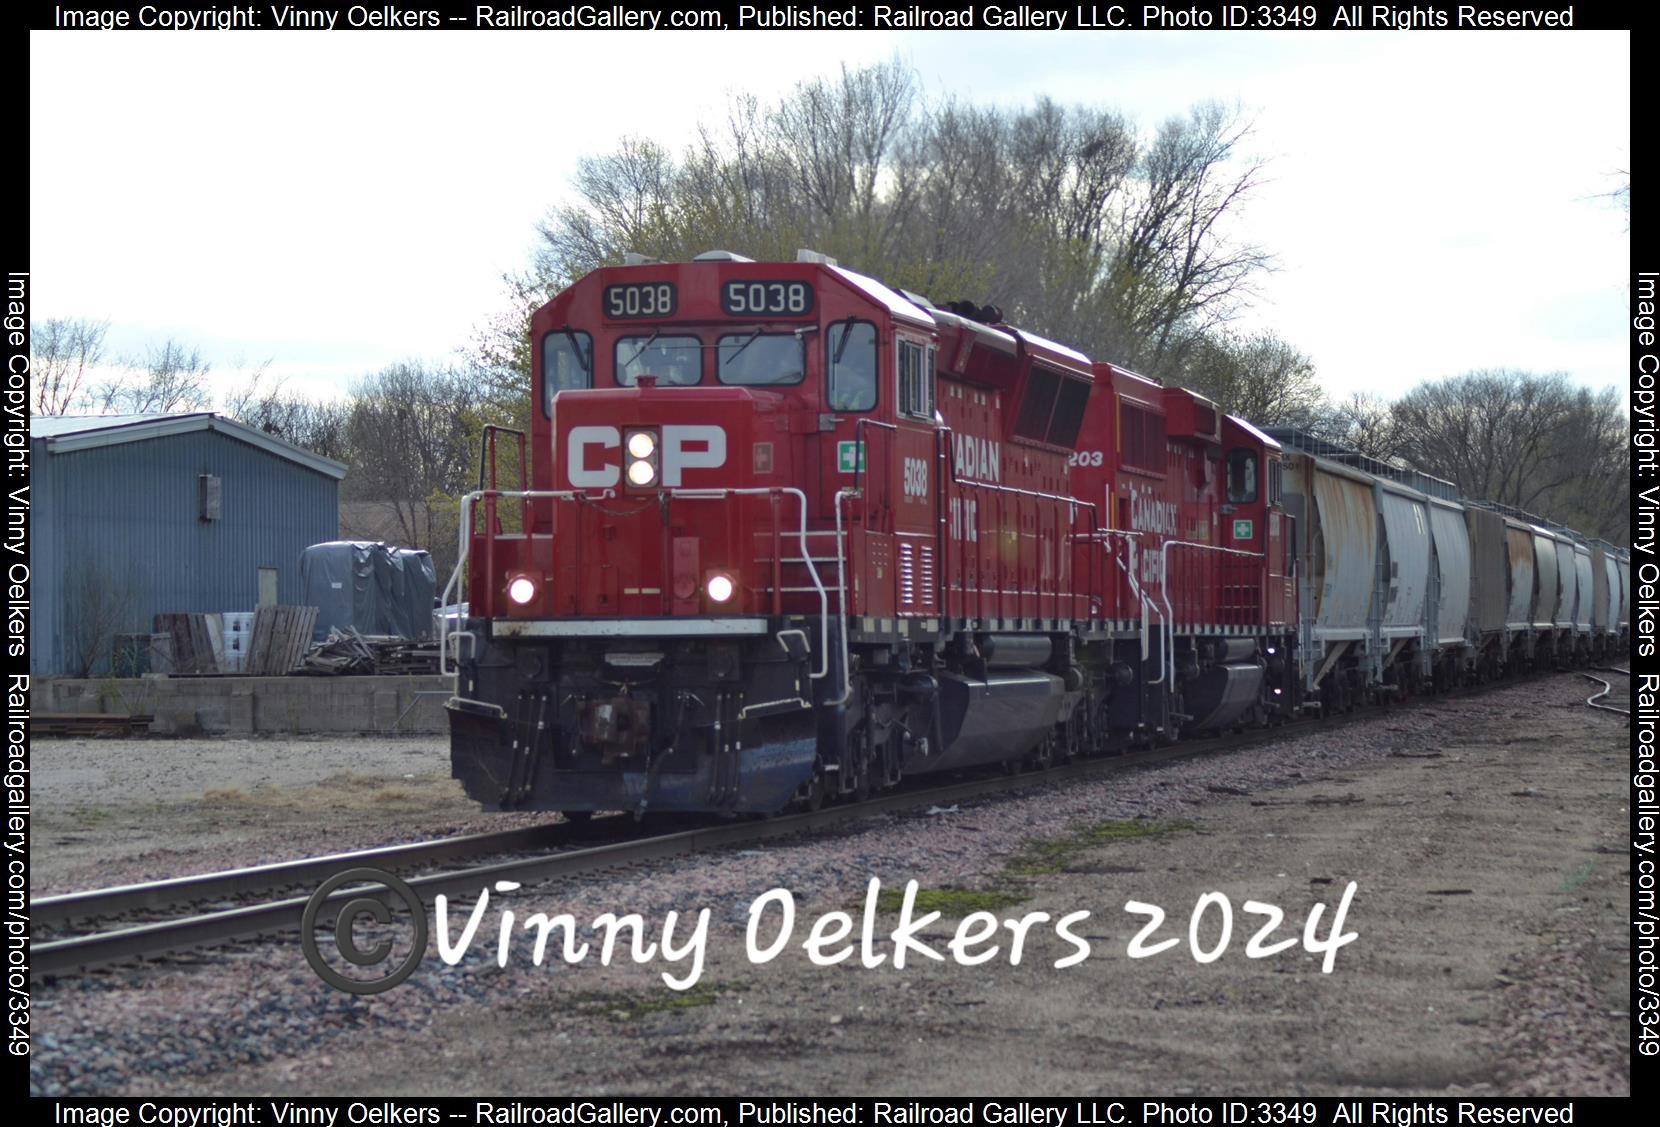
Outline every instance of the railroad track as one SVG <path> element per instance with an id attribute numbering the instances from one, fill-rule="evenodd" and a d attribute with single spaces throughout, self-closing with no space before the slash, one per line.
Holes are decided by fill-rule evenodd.
<path id="1" fill-rule="evenodd" d="M 177 906 L 305 888 L 300 894 L 209 910 L 178 918 L 135 923 L 31 944 L 30 977 L 49 978 L 99 967 L 297 930 L 314 884 L 355 867 L 411 871 L 458 859 L 557 848 L 557 852 L 514 857 L 449 871 L 427 872 L 405 878 L 426 905 L 439 895 L 469 895 L 496 881 L 533 882 L 569 877 L 830 829 L 880 815 L 1158 767 L 1181 760 L 1221 755 L 1279 741 L 1290 735 L 1328 731 L 1388 715 L 1388 710 L 1362 709 L 1345 715 L 1291 721 L 1277 727 L 1182 742 L 1120 756 L 1077 760 L 1041 771 L 982 777 L 935 786 L 903 788 L 859 803 L 766 819 L 732 822 L 593 845 L 580 844 L 606 825 L 632 825 L 624 815 L 580 826 L 563 823 L 401 845 L 32 900 L 31 913 L 35 925 L 65 926 L 76 920 L 100 920 Z M 367 896 L 394 905 L 392 890 L 346 886 L 332 892 L 317 915 L 318 922 L 331 927 L 342 905 Z M 1455 700 L 1525 683 L 1518 679 L 1461 689 L 1432 699 Z"/>
<path id="2" fill-rule="evenodd" d="M 1608 696 L 1612 690 L 1612 682 L 1588 672 L 1582 672 L 1580 676 L 1602 685 L 1602 689 L 1586 699 L 1586 704 L 1592 708 L 1609 712 L 1630 718 L 1631 714 L 1630 709 L 1623 709 L 1601 702 L 1602 698 Z M 1611 667 L 1593 667 L 1599 671 L 1631 676 L 1629 670 Z"/>

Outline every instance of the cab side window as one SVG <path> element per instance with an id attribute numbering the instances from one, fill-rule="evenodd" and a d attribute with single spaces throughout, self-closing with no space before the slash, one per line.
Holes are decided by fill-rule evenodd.
<path id="1" fill-rule="evenodd" d="M 897 343 L 899 409 L 902 414 L 932 420 L 934 415 L 935 389 L 934 348 L 901 338 Z"/>
<path id="2" fill-rule="evenodd" d="M 1254 451 L 1247 448 L 1235 448 L 1228 455 L 1227 496 L 1230 503 L 1254 503 L 1258 496 L 1258 460 Z"/>
<path id="3" fill-rule="evenodd" d="M 826 337 L 828 382 L 828 404 L 832 411 L 856 412 L 872 410 L 877 404 L 877 371 L 878 357 L 875 325 L 867 322 L 843 321 L 832 324 Z"/>

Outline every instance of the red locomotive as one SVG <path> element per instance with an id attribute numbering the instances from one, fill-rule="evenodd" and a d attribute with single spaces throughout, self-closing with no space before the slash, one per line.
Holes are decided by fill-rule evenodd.
<path id="1" fill-rule="evenodd" d="M 454 771 L 474 798 L 493 808 L 768 811 L 891 785 L 902 776 L 1026 758 L 1038 762 L 1276 715 L 1296 682 L 1270 660 L 1292 640 L 1283 521 L 1274 493 L 1277 444 L 1199 397 L 1155 384 L 1004 324 L 994 309 L 940 308 L 806 252 L 797 263 L 758 263 L 718 251 L 684 264 L 645 263 L 595 271 L 533 314 L 535 411 L 528 483 L 467 498 L 464 542 L 469 610 L 452 713 Z"/>
<path id="2" fill-rule="evenodd" d="M 469 618 L 444 647 L 457 661 L 457 691 L 451 702 L 453 774 L 488 808 L 769 812 L 887 788 L 906 775 L 1099 752 L 1290 715 L 1308 702 L 1329 705 L 1354 672 L 1384 681 L 1383 646 L 1414 655 L 1376 629 L 1315 670 L 1300 654 L 1336 645 L 1311 631 L 1304 571 L 1328 575 L 1337 526 L 1286 512 L 1286 459 L 1315 463 L 1186 389 L 1166 387 L 1003 323 L 999 311 L 962 302 L 943 308 L 804 251 L 795 263 L 765 263 L 715 251 L 685 263 L 638 262 L 594 271 L 535 312 L 531 320 L 535 409 L 528 437 L 530 479 L 501 489 L 488 434 L 490 487 L 464 498 L 461 551 Z M 1435 660 L 1464 660 L 1439 636 L 1423 645 Z"/>

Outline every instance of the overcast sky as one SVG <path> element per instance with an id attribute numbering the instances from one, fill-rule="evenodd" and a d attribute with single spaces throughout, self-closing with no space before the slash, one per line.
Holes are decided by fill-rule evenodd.
<path id="1" fill-rule="evenodd" d="M 525 265 L 537 220 L 566 195 L 576 160 L 637 133 L 679 148 L 697 120 L 719 116 L 734 89 L 776 98 L 802 78 L 897 55 L 917 68 L 928 93 L 1023 106 L 1038 96 L 1116 108 L 1149 126 L 1206 98 L 1240 103 L 1257 123 L 1248 151 L 1269 160 L 1267 177 L 1236 230 L 1274 253 L 1280 266 L 1241 325 L 1271 329 L 1312 356 L 1329 391 L 1399 393 L 1419 380 L 1492 365 L 1567 372 L 1596 387 L 1622 380 L 1629 253 L 1626 213 L 1604 199 L 1630 165 L 1630 37 L 1628 33 L 1152 33 L 984 32 L 31 33 L 30 232 L 35 316 L 110 319 L 112 352 L 136 352 L 169 336 L 198 345 L 220 372 L 268 361 L 292 390 L 327 395 L 355 376 L 407 357 L 446 359 L 505 298 L 500 275 Z"/>

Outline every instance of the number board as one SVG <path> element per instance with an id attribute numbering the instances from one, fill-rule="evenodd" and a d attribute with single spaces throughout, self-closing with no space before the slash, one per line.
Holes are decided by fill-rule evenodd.
<path id="1" fill-rule="evenodd" d="M 606 287 L 603 294 L 603 313 L 609 319 L 671 317 L 676 311 L 677 297 L 674 285 L 666 282 L 616 284 Z"/>
<path id="2" fill-rule="evenodd" d="M 813 313 L 814 297 L 812 287 L 804 282 L 733 280 L 723 284 L 720 291 L 722 311 L 727 315 L 751 317 L 770 316 L 804 316 Z"/>

